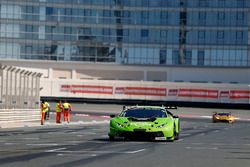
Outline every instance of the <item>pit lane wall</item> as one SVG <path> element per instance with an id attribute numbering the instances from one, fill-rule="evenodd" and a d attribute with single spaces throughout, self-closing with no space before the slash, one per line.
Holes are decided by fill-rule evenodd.
<path id="1" fill-rule="evenodd" d="M 41 82 L 42 89 L 41 94 L 42 97 L 51 97 L 74 98 L 99 99 L 130 100 L 139 100 L 172 101 L 192 102 L 225 103 L 232 103 L 249 104 L 250 98 L 250 87 L 245 84 L 226 84 L 192 83 L 185 83 L 163 82 L 129 81 L 105 80 L 88 80 L 56 79 L 52 80 L 46 79 L 42 79 Z"/>

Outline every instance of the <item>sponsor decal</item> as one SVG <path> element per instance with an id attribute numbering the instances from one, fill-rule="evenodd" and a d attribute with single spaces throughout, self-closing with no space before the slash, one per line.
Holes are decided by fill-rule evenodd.
<path id="1" fill-rule="evenodd" d="M 167 95 L 166 91 L 167 92 L 166 88 L 162 88 L 146 87 L 116 87 L 115 90 L 115 94 L 128 95 L 136 95 L 153 96 L 165 96 Z"/>
<path id="2" fill-rule="evenodd" d="M 250 91 L 248 90 L 231 90 L 230 93 L 230 99 L 249 99 L 250 97 Z"/>
<path id="3" fill-rule="evenodd" d="M 177 96 L 178 94 L 178 89 L 169 89 L 168 92 L 168 96 Z"/>
<path id="4" fill-rule="evenodd" d="M 82 93 L 99 94 L 113 94 L 113 87 L 111 86 L 105 86 L 89 85 L 61 85 L 61 91 L 64 92 L 78 93 Z"/>
<path id="5" fill-rule="evenodd" d="M 202 98 L 218 98 L 218 90 L 214 90 L 202 89 L 179 89 L 179 91 L 178 96 L 181 97 L 187 97 Z"/>
<path id="6" fill-rule="evenodd" d="M 220 97 L 223 98 L 229 98 L 230 92 L 231 91 L 220 91 Z"/>

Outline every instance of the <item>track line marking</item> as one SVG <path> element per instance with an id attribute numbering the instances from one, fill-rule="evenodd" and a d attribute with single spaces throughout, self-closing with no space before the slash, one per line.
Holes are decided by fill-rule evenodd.
<path id="1" fill-rule="evenodd" d="M 145 149 L 141 149 L 139 150 L 127 152 L 125 152 L 123 153 L 134 154 L 140 152 L 145 151 Z"/>
<path id="2" fill-rule="evenodd" d="M 38 144 L 25 144 L 28 146 L 58 146 L 60 144 L 54 143 L 42 143 Z"/>
<path id="3" fill-rule="evenodd" d="M 57 148 L 59 149 L 55 149 L 44 151 L 47 152 L 56 152 L 67 149 L 65 148 Z"/>
<path id="4" fill-rule="evenodd" d="M 84 154 L 86 155 L 80 154 L 81 155 L 77 154 L 64 154 L 60 153 L 56 155 L 59 156 L 72 156 L 76 157 L 81 156 L 79 157 L 87 156 L 94 157 L 98 155 L 96 154 Z"/>
<path id="5" fill-rule="evenodd" d="M 218 150 L 218 147 L 184 147 L 187 149 L 200 150 Z"/>
<path id="6" fill-rule="evenodd" d="M 85 153 L 100 154 L 135 154 L 146 150 L 147 149 L 143 149 L 132 151 L 127 151 L 121 152 L 123 151 L 119 152 L 121 151 L 95 151 L 87 150 L 77 151 L 63 150 L 67 148 L 58 148 L 60 149 L 49 150 L 46 152 L 50 151 L 48 152 L 53 152 L 63 154 L 72 154 L 77 153 L 77 154 L 81 153 Z"/>
<path id="7" fill-rule="evenodd" d="M 4 145 L 14 145 L 18 143 L 16 143 L 4 143 Z"/>
<path id="8" fill-rule="evenodd" d="M 184 141 L 184 139 L 179 139 L 175 142 L 179 142 L 177 143 Z"/>
<path id="9" fill-rule="evenodd" d="M 22 138 L 25 140 L 40 140 L 40 138 Z"/>

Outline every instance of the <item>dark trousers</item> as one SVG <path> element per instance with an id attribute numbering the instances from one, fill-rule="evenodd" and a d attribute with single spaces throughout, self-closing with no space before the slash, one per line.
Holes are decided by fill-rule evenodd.
<path id="1" fill-rule="evenodd" d="M 45 120 L 48 120 L 50 116 L 50 112 L 49 109 L 46 113 L 45 111 Z"/>

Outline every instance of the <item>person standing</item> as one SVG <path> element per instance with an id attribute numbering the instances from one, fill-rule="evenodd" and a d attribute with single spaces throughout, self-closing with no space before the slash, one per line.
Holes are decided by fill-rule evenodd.
<path id="1" fill-rule="evenodd" d="M 72 109 L 70 104 L 66 101 L 63 103 L 63 109 L 64 117 L 64 121 L 65 123 L 67 121 L 69 124 L 70 120 L 70 115 L 71 109 Z"/>
<path id="2" fill-rule="evenodd" d="M 43 125 L 45 120 L 45 115 L 48 110 L 48 106 L 46 104 L 44 100 L 42 100 L 41 105 L 41 125 Z"/>
<path id="3" fill-rule="evenodd" d="M 61 123 L 61 114 L 63 109 L 63 105 L 59 99 L 56 105 L 56 123 Z"/>
<path id="4" fill-rule="evenodd" d="M 47 110 L 45 114 L 45 120 L 49 120 L 50 114 L 50 104 L 46 101 L 43 103 L 47 106 Z"/>

